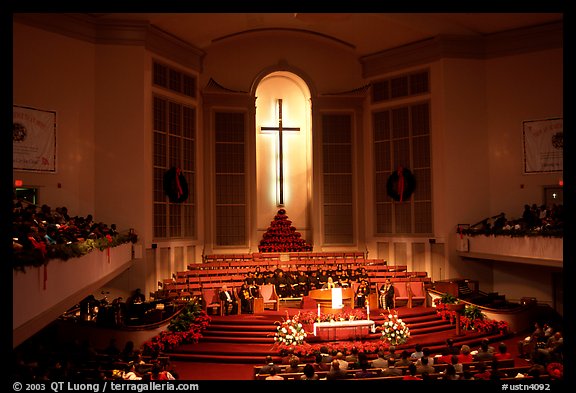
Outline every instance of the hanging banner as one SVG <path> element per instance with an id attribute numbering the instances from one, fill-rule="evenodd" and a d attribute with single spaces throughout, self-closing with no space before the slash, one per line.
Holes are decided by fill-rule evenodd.
<path id="1" fill-rule="evenodd" d="M 524 173 L 535 173 L 556 172 L 563 171 L 563 118 L 552 118 L 543 120 L 523 121 L 523 128 L 524 160 Z"/>
<path id="2" fill-rule="evenodd" d="M 36 109 L 27 107 L 13 105 L 13 169 L 42 172 L 56 172 L 56 112 Z"/>

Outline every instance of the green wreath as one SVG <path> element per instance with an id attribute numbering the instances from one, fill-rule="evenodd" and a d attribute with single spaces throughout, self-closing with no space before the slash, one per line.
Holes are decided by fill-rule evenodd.
<path id="1" fill-rule="evenodd" d="M 187 200 L 189 194 L 189 190 L 187 182 L 185 177 L 180 168 L 173 167 L 164 173 L 163 182 L 164 190 L 170 201 L 174 203 L 181 203 Z"/>
<path id="2" fill-rule="evenodd" d="M 402 202 L 409 200 L 416 187 L 416 181 L 414 176 L 410 170 L 406 168 L 399 167 L 397 171 L 393 172 L 388 178 L 386 186 L 387 188 L 387 195 L 391 197 L 393 200 Z"/>

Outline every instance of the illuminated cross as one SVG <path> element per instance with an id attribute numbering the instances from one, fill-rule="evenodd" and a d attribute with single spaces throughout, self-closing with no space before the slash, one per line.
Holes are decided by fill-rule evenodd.
<path id="1" fill-rule="evenodd" d="M 279 139 L 279 197 L 278 206 L 284 206 L 283 187 L 283 181 L 284 176 L 283 171 L 283 131 L 299 131 L 301 128 L 289 127 L 283 127 L 282 122 L 282 99 L 278 99 L 279 115 L 279 123 L 278 127 L 261 127 L 261 131 L 278 131 Z"/>

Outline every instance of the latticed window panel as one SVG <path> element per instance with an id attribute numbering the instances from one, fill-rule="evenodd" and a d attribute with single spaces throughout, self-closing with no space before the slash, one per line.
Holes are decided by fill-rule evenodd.
<path id="1" fill-rule="evenodd" d="M 350 221 L 353 214 L 351 204 L 337 204 L 326 206 L 324 208 L 325 243 L 330 244 L 349 244 L 353 243 L 353 223 Z"/>
<path id="2" fill-rule="evenodd" d="M 352 159 L 351 144 L 324 144 L 323 165 L 324 173 L 351 173 L 352 167 Z"/>
<path id="3" fill-rule="evenodd" d="M 377 82 L 372 85 L 372 101 L 374 102 L 385 101 L 389 99 L 390 99 L 390 88 L 389 86 L 390 84 L 388 80 L 384 80 L 384 81 Z"/>
<path id="4" fill-rule="evenodd" d="M 158 238 L 169 238 L 194 237 L 196 233 L 196 210 L 194 205 L 196 192 L 195 161 L 196 109 L 189 105 L 159 96 L 153 96 L 153 199 L 154 203 L 153 226 L 153 237 Z M 172 167 L 180 168 L 188 186 L 188 199 L 180 204 L 170 202 L 164 190 L 164 174 Z M 164 68 L 155 66 L 155 71 L 161 72 Z"/>
<path id="5" fill-rule="evenodd" d="M 323 114 L 322 119 L 322 136 L 323 192 L 324 242 L 328 244 L 352 244 L 354 239 L 353 211 L 352 206 L 353 201 L 352 126 L 352 116 L 348 114 Z"/>
<path id="6" fill-rule="evenodd" d="M 431 92 L 430 91 L 429 80 L 429 71 L 425 70 L 403 75 L 396 76 L 382 80 L 374 81 L 371 86 L 372 98 L 372 103 L 382 102 L 400 98 L 410 97 Z"/>
<path id="7" fill-rule="evenodd" d="M 376 203 L 376 229 L 377 233 L 388 234 L 393 233 L 392 228 L 393 217 L 392 214 L 392 202 L 385 202 L 381 203 Z"/>
<path id="8" fill-rule="evenodd" d="M 243 143 L 231 142 L 216 142 L 216 157 L 218 158 L 216 161 L 216 173 L 245 173 L 245 146 Z"/>
<path id="9" fill-rule="evenodd" d="M 215 191 L 216 213 L 216 244 L 223 246 L 233 246 L 246 245 L 247 241 L 246 232 L 246 193 L 246 165 L 245 142 L 246 138 L 245 121 L 245 114 L 236 112 L 216 112 L 215 117 Z"/>
<path id="10" fill-rule="evenodd" d="M 373 113 L 374 181 L 376 212 L 376 233 L 389 234 L 432 233 L 432 209 L 415 208 L 415 203 L 425 204 L 431 207 L 432 184 L 431 179 L 430 112 L 430 106 L 428 102 L 419 102 L 377 111 Z M 412 172 L 416 184 L 414 192 L 410 200 L 401 202 L 394 201 L 388 193 L 387 183 L 389 178 L 400 167 L 408 168 Z"/>
<path id="11" fill-rule="evenodd" d="M 159 238 L 163 238 L 167 237 L 167 204 L 154 203 L 154 207 L 153 218 L 154 218 L 153 229 L 154 237 Z"/>
<path id="12" fill-rule="evenodd" d="M 169 206 L 169 230 L 171 237 L 182 237 L 182 210 L 180 204 L 171 203 L 167 206 Z"/>
<path id="13" fill-rule="evenodd" d="M 324 174 L 323 180 L 324 192 L 324 202 L 327 204 L 339 203 L 340 204 L 344 203 L 348 204 L 352 203 L 353 183 L 351 175 L 333 174 Z"/>
<path id="14" fill-rule="evenodd" d="M 244 205 L 237 206 L 227 205 L 216 205 L 216 244 L 223 246 L 238 246 L 245 245 L 246 241 L 246 209 Z"/>
<path id="15" fill-rule="evenodd" d="M 401 108 L 396 108 L 391 111 L 391 119 L 392 139 L 405 138 L 409 137 L 410 129 L 409 107 L 403 107 Z"/>
<path id="16" fill-rule="evenodd" d="M 400 234 L 408 234 L 412 233 L 412 213 L 411 202 L 396 202 L 394 205 L 394 219 L 395 233 Z"/>
<path id="17" fill-rule="evenodd" d="M 165 133 L 158 132 L 154 132 L 154 147 L 153 145 L 154 154 L 153 163 L 155 167 L 161 167 L 163 168 L 167 166 L 167 138 Z"/>
<path id="18" fill-rule="evenodd" d="M 428 135 L 430 132 L 430 106 L 428 102 L 426 102 L 411 106 L 411 114 L 412 136 Z"/>
<path id="19" fill-rule="evenodd" d="M 173 68 L 155 61 L 153 65 L 153 70 L 152 81 L 155 86 L 164 88 L 174 92 L 179 93 L 192 98 L 196 97 L 196 77 L 193 75 Z"/>
<path id="20" fill-rule="evenodd" d="M 246 187 L 245 182 L 245 174 L 216 174 L 216 203 L 225 205 L 230 204 L 244 204 L 246 199 L 245 190 Z"/>
<path id="21" fill-rule="evenodd" d="M 429 135 L 420 136 L 412 138 L 413 164 L 413 168 L 431 168 L 430 138 Z"/>
<path id="22" fill-rule="evenodd" d="M 432 204 L 430 200 L 426 201 L 414 201 L 414 233 L 419 234 L 429 234 L 433 232 L 432 222 L 429 217 L 432 217 Z"/>
<path id="23" fill-rule="evenodd" d="M 409 90 L 410 95 L 414 95 L 421 94 L 429 92 L 429 74 L 428 70 L 423 72 L 420 72 L 409 75 L 409 83 L 410 87 Z"/>
<path id="24" fill-rule="evenodd" d="M 391 98 L 398 98 L 407 96 L 409 91 L 409 81 L 407 76 L 401 76 L 403 77 L 392 78 L 390 81 L 391 94 L 390 95 Z"/>
<path id="25" fill-rule="evenodd" d="M 431 180 L 431 173 L 430 168 L 424 168 L 422 169 L 414 169 L 413 174 L 415 178 L 416 186 L 414 191 L 413 196 L 414 201 L 431 201 L 432 197 L 431 195 L 432 191 Z"/>

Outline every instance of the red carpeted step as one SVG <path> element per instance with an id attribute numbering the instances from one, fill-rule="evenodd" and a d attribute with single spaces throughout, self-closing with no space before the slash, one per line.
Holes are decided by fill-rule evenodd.
<path id="1" fill-rule="evenodd" d="M 273 337 L 243 337 L 223 336 L 205 337 L 201 338 L 203 342 L 228 343 L 232 343 L 255 344 L 264 344 L 269 343 L 271 346 L 274 342 Z"/>
<path id="2" fill-rule="evenodd" d="M 214 317 L 199 343 L 184 345 L 170 353 L 171 358 L 184 361 L 197 362 L 262 364 L 266 355 L 272 355 L 279 360 L 279 353 L 273 350 L 273 338 L 276 328 L 275 322 L 283 321 L 286 317 L 286 312 L 276 312 L 263 315 L 249 315 Z M 416 307 L 411 309 L 407 308 L 401 308 L 397 309 L 399 317 L 408 324 L 411 331 L 411 337 L 406 344 L 397 346 L 398 351 L 406 350 L 412 352 L 416 343 L 429 348 L 434 352 L 440 351 L 444 347 L 446 338 L 453 338 L 457 346 L 466 344 L 476 348 L 484 337 L 493 340 L 501 340 L 502 336 L 467 331 L 461 336 L 455 336 L 455 326 L 437 316 L 435 308 L 427 307 Z M 381 313 L 375 312 L 370 315 L 379 327 L 386 316 L 385 309 Z M 378 331 L 368 335 L 363 341 L 379 342 L 382 334 Z M 291 310 L 290 316 L 296 314 L 299 310 Z M 310 337 L 309 342 L 315 341 Z"/>
<path id="3" fill-rule="evenodd" d="M 212 329 L 220 331 L 260 331 L 265 332 L 276 331 L 276 325 L 248 325 L 250 324 L 242 325 L 230 324 L 226 325 L 222 324 L 210 324 L 208 329 Z"/>
<path id="4" fill-rule="evenodd" d="M 274 337 L 275 331 L 277 330 L 263 331 L 240 331 L 218 330 L 206 330 L 201 334 L 205 337 L 211 337 L 220 336 L 224 337 L 228 336 L 239 337 Z"/>

